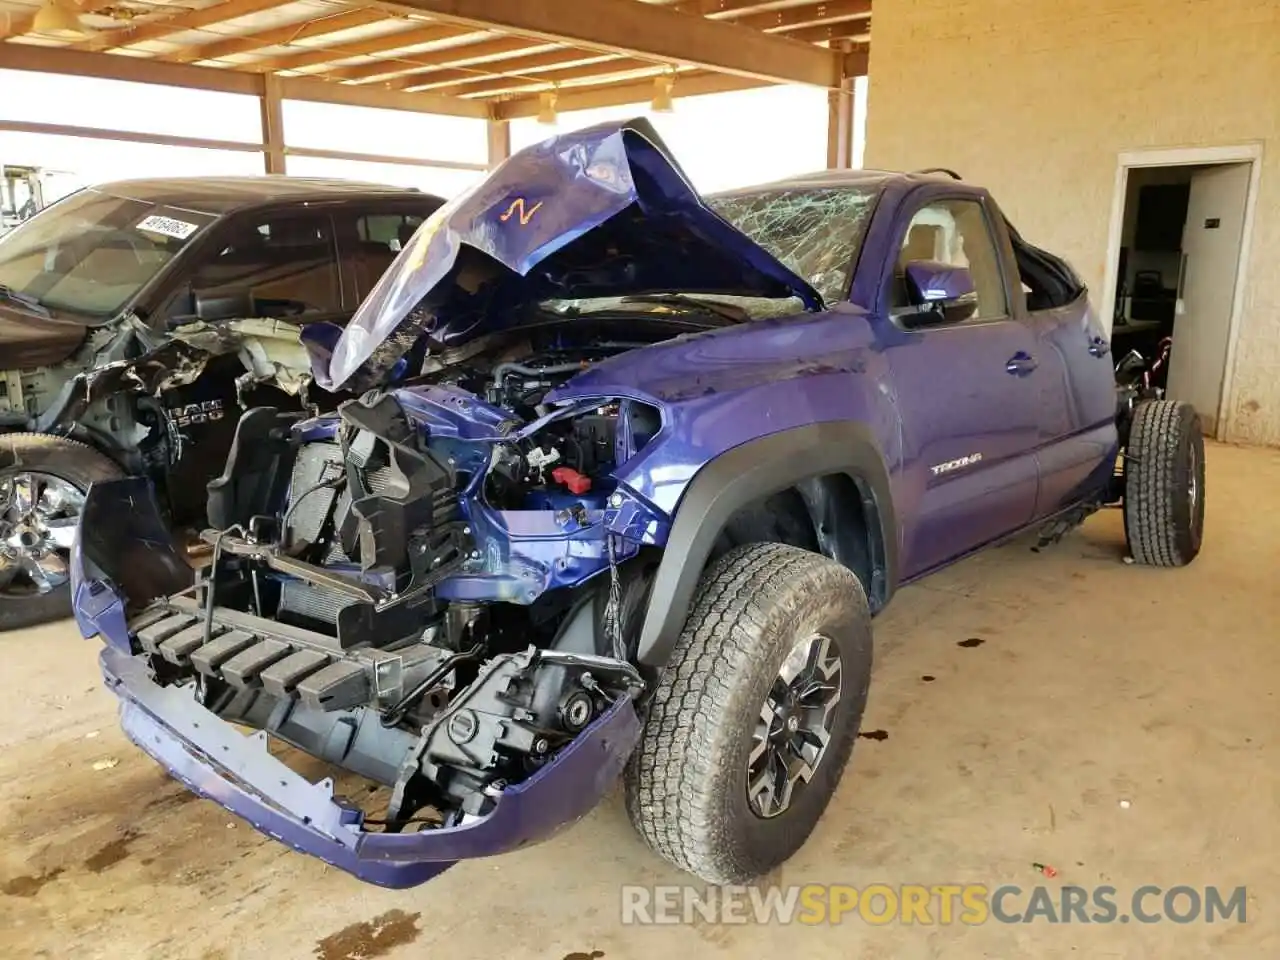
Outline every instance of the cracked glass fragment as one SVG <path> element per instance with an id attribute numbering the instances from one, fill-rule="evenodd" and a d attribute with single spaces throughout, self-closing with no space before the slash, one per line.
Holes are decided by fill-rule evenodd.
<path id="1" fill-rule="evenodd" d="M 877 195 L 874 188 L 855 186 L 834 187 L 795 187 L 708 198 L 709 206 L 814 287 L 827 303 L 846 299 L 851 270 Z"/>

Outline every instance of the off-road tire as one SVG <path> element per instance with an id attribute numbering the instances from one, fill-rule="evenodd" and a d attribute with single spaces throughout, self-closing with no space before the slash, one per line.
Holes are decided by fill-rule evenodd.
<path id="1" fill-rule="evenodd" d="M 856 738 L 866 700 L 872 663 L 871 617 L 863 587 L 850 570 L 820 555 L 782 544 L 758 543 L 735 547 L 712 564 L 702 576 L 688 619 L 652 698 L 641 739 L 626 770 L 626 803 L 633 825 L 654 851 L 681 868 L 711 883 L 738 883 L 759 877 L 788 859 L 807 839 L 836 788 Z M 829 743 L 813 775 L 783 813 L 765 820 L 752 811 L 747 798 L 747 763 L 754 728 L 769 689 L 793 643 L 817 632 L 834 640 L 841 659 L 842 694 L 835 708 Z"/>
<path id="2" fill-rule="evenodd" d="M 30 470 L 57 476 L 85 492 L 93 482 L 121 478 L 124 473 L 114 461 L 90 446 L 64 438 L 32 433 L 12 433 L 0 435 L 0 476 Z M 0 594 L 0 632 L 28 627 L 71 616 L 71 599 L 69 582 L 45 594 L 28 597 L 13 597 Z"/>
<path id="3" fill-rule="evenodd" d="M 1141 402 L 1134 411 L 1124 463 L 1124 516 L 1126 537 L 1133 560 L 1148 565 L 1168 567 L 1184 566 L 1196 557 L 1202 545 L 1205 503 L 1205 471 L 1204 442 L 1197 413 L 1189 403 L 1169 400 Z"/>

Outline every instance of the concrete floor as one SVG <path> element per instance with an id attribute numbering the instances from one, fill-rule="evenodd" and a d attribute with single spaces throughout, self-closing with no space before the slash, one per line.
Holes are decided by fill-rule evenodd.
<path id="1" fill-rule="evenodd" d="M 113 700 L 98 686 L 93 646 L 64 624 L 0 638 L 0 957 L 368 960 L 374 957 L 628 958 L 799 955 L 812 958 L 1141 957 L 1272 957 L 1280 955 L 1280 749 L 1280 589 L 1280 452 L 1214 446 L 1210 449 L 1207 544 L 1195 565 L 1175 572 L 1122 565 L 1122 517 L 1105 510 L 1055 548 L 1036 554 L 1025 540 L 990 552 L 902 592 L 877 624 L 877 669 L 864 731 L 884 730 L 888 738 L 860 740 L 850 771 L 813 838 L 772 881 L 854 884 L 1114 885 L 1120 902 L 1142 884 L 1249 887 L 1248 923 L 1189 924 L 869 926 L 855 917 L 839 926 L 621 926 L 619 885 L 679 883 L 681 876 L 648 853 L 629 828 L 618 796 L 555 841 L 506 858 L 463 864 L 416 891 L 384 892 L 267 841 L 208 801 L 194 801 L 117 733 Z M 1033 861 L 1057 867 L 1054 881 L 1037 875 Z"/>

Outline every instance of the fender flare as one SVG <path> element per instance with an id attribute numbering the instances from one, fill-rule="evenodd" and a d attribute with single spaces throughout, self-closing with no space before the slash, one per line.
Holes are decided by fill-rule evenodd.
<path id="1" fill-rule="evenodd" d="M 650 667 L 664 666 L 680 634 L 700 578 L 715 541 L 731 517 L 745 505 L 814 477 L 843 473 L 853 478 L 863 495 L 864 507 L 879 524 L 885 573 L 884 600 L 891 596 L 898 579 L 897 524 L 886 461 L 869 427 L 858 422 L 825 422 L 803 425 L 755 439 L 727 451 L 707 463 L 696 473 L 679 502 L 660 565 L 653 582 L 637 651 L 639 662 Z"/>

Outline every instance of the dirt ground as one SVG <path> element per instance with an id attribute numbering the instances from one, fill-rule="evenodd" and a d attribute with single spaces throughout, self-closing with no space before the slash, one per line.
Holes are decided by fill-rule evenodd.
<path id="1" fill-rule="evenodd" d="M 1105 510 L 1057 546 L 1037 553 L 1025 539 L 989 552 L 903 591 L 876 625 L 877 667 L 862 739 L 827 816 L 799 855 L 768 880 L 783 884 L 1018 884 L 1021 888 L 1113 885 L 1121 902 L 1141 885 L 1248 888 L 1247 922 L 1123 924 L 868 924 L 857 917 L 818 926 L 695 923 L 642 927 L 622 925 L 622 884 L 674 884 L 686 879 L 649 853 L 630 829 L 617 794 L 580 825 L 546 844 L 505 858 L 461 864 L 418 890 L 381 891 L 267 840 L 210 802 L 194 799 L 123 739 L 116 726 L 114 700 L 99 686 L 94 647 L 66 623 L 0 638 L 0 957 L 354 960 L 444 956 L 573 960 L 779 956 L 883 958 L 1280 957 L 1280 697 L 1280 452 L 1215 446 L 1210 450 L 1207 546 L 1194 566 L 1171 572 L 1124 565 L 1121 515 Z M 1033 864 L 1052 865 L 1058 876 L 1048 880 Z"/>

